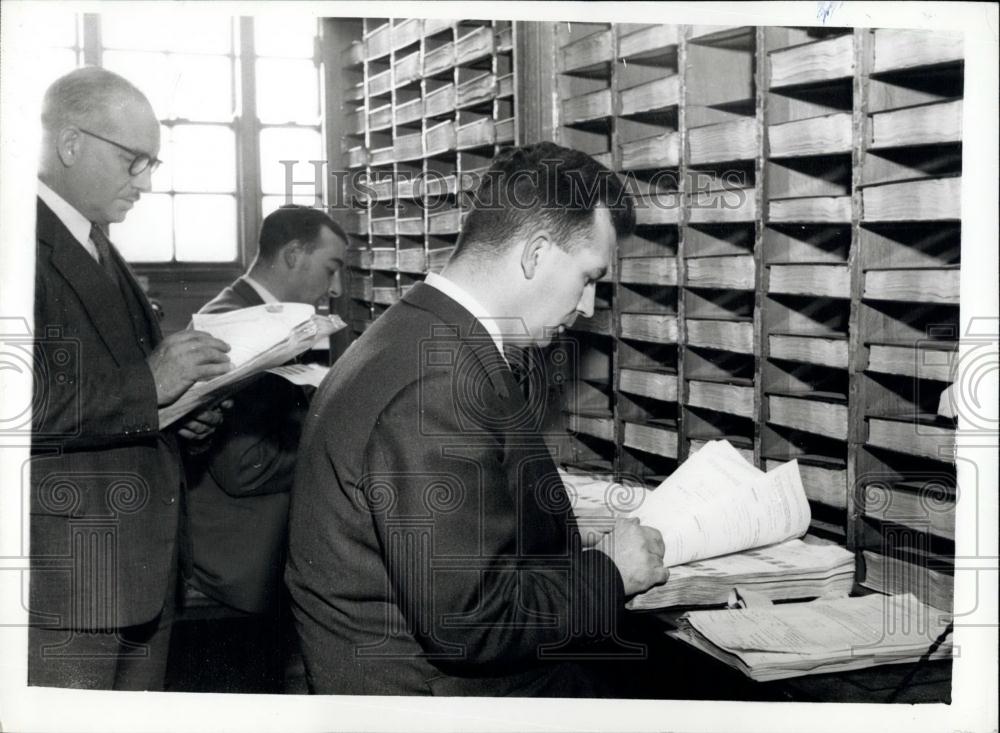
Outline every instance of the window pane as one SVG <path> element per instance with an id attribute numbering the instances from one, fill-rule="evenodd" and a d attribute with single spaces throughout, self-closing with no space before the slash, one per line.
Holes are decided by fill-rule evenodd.
<path id="1" fill-rule="evenodd" d="M 38 97 L 40 100 L 49 85 L 57 78 L 77 67 L 77 51 L 70 49 L 60 49 L 38 48 L 35 53 L 35 61 L 29 71 L 35 78 L 37 82 L 33 85 L 38 91 Z"/>
<path id="2" fill-rule="evenodd" d="M 318 70 L 311 60 L 261 59 L 256 62 L 257 82 L 257 99 L 258 117 L 262 122 L 273 123 L 298 122 L 307 124 L 316 123 L 319 117 L 319 91 Z"/>
<path id="3" fill-rule="evenodd" d="M 326 161 L 319 130 L 297 128 L 266 128 L 260 134 L 261 174 L 262 193 L 267 194 L 285 194 L 286 168 L 280 161 L 298 161 L 291 167 L 293 185 L 292 191 L 299 195 L 313 196 L 315 192 L 316 169 L 309 161 L 315 160 Z M 322 198 L 326 176 L 330 173 L 325 163 L 320 170 L 320 195 Z"/>
<path id="4" fill-rule="evenodd" d="M 122 75 L 138 87 L 149 99 L 159 119 L 186 118 L 210 121 L 229 121 L 233 115 L 231 61 L 225 57 L 208 57 L 178 56 L 152 52 L 106 51 L 103 55 L 103 66 Z"/>
<path id="5" fill-rule="evenodd" d="M 179 125 L 173 128 L 171 154 L 173 161 L 173 186 L 176 191 L 202 192 L 231 192 L 236 190 L 235 134 L 231 128 L 214 125 Z"/>
<path id="6" fill-rule="evenodd" d="M 200 12 L 187 13 L 174 7 L 161 9 L 144 6 L 141 11 L 121 12 L 109 12 L 101 15 L 101 35 L 103 45 L 108 48 L 138 50 L 170 50 L 178 52 L 209 53 L 229 53 L 232 47 L 232 17 L 215 16 Z"/>
<path id="7" fill-rule="evenodd" d="M 235 262 L 237 255 L 237 218 L 235 197 L 220 195 L 189 195 L 177 194 L 175 201 L 176 260 L 191 262 Z"/>
<path id="8" fill-rule="evenodd" d="M 290 203 L 313 207 L 316 203 L 311 193 L 293 195 L 291 202 L 286 201 L 285 195 L 278 195 L 262 196 L 261 209 L 262 217 L 265 217 L 281 206 Z"/>
<path id="9" fill-rule="evenodd" d="M 275 56 L 312 58 L 314 54 L 314 40 L 318 30 L 318 22 L 316 18 L 291 18 L 283 15 L 279 23 L 265 17 L 254 18 L 254 30 L 255 52 L 262 56 Z"/>
<path id="10" fill-rule="evenodd" d="M 173 188 L 173 178 L 174 158 L 172 146 L 172 133 L 171 128 L 161 124 L 160 129 L 160 149 L 158 156 L 162 162 L 152 176 L 152 191 L 157 192 L 170 192 Z"/>
<path id="11" fill-rule="evenodd" d="M 110 237 L 128 262 L 155 262 L 170 261 L 172 254 L 172 205 L 170 196 L 163 194 L 145 194 L 128 215 L 123 223 L 110 225 Z"/>
<path id="12" fill-rule="evenodd" d="M 40 46 L 56 46 L 71 47 L 77 45 L 77 26 L 78 16 L 73 13 L 67 13 L 63 7 L 56 3 L 34 3 L 30 9 L 30 13 L 22 13 L 18 19 L 14 31 L 19 37 L 31 39 L 33 44 Z"/>
<path id="13" fill-rule="evenodd" d="M 160 53 L 147 53 L 112 51 L 106 51 L 103 55 L 103 67 L 120 74 L 134 84 L 146 95 L 159 119 L 168 119 L 171 115 L 171 106 L 175 93 L 175 84 L 167 55 Z"/>
<path id="14" fill-rule="evenodd" d="M 233 61 L 227 56 L 203 56 L 177 55 L 170 58 L 175 80 L 176 89 L 171 112 L 174 117 L 204 121 L 230 121 L 233 116 Z"/>

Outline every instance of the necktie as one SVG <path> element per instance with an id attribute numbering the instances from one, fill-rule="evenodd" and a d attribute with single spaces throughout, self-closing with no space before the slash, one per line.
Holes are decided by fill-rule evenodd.
<path id="1" fill-rule="evenodd" d="M 519 387 L 526 400 L 530 397 L 530 368 L 528 362 L 529 356 L 526 350 L 508 345 L 505 345 L 505 357 Z"/>
<path id="2" fill-rule="evenodd" d="M 111 252 L 112 244 L 98 224 L 92 224 L 90 234 L 90 238 L 98 252 L 100 263 L 104 270 L 116 287 L 120 287 L 117 271 Z"/>
<path id="3" fill-rule="evenodd" d="M 100 226 L 92 223 L 90 238 L 98 252 L 100 263 L 103 269 L 121 298 L 121 303 L 128 315 L 136 339 L 148 353 L 155 338 L 155 324 L 155 320 L 151 320 L 141 302 L 137 300 L 135 293 L 129 285 L 128 276 L 121 273 L 112 253 L 112 244 Z"/>

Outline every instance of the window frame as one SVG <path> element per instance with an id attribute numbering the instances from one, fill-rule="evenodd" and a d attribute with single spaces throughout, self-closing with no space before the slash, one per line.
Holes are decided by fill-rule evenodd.
<path id="1" fill-rule="evenodd" d="M 317 68 L 319 115 L 317 124 L 286 123 L 262 124 L 257 113 L 256 55 L 253 16 L 233 15 L 233 27 L 237 32 L 236 43 L 228 55 L 233 58 L 236 108 L 232 121 L 211 123 L 229 127 L 234 131 L 236 148 L 236 187 L 235 192 L 237 215 L 236 227 L 237 247 L 235 260 L 224 262 L 189 262 L 174 260 L 167 262 L 137 262 L 129 264 L 138 275 L 161 281 L 167 275 L 182 274 L 185 280 L 206 281 L 235 277 L 246 270 L 256 253 L 256 236 L 262 212 L 263 197 L 260 152 L 260 134 L 263 129 L 275 127 L 299 127 L 318 130 L 326 149 L 326 132 L 322 24 L 317 17 L 316 34 L 310 59 Z M 82 13 L 78 41 L 82 48 L 83 64 L 102 66 L 104 48 L 101 33 L 101 13 Z M 177 119 L 160 121 L 163 125 L 171 128 L 179 124 L 193 124 L 198 121 Z"/>

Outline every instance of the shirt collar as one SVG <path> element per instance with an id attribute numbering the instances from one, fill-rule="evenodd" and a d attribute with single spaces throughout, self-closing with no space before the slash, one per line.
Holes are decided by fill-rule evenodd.
<path id="1" fill-rule="evenodd" d="M 46 204 L 69 231 L 76 241 L 80 243 L 94 258 L 98 259 L 97 249 L 90 240 L 90 234 L 92 223 L 82 214 L 62 197 L 41 180 L 38 180 L 38 196 Z"/>
<path id="2" fill-rule="evenodd" d="M 458 303 L 471 313 L 483 327 L 492 339 L 504 360 L 506 361 L 502 332 L 495 318 L 466 290 L 452 281 L 437 273 L 428 273 L 425 278 L 425 283 L 443 293 Z"/>
<path id="3" fill-rule="evenodd" d="M 252 288 L 257 292 L 265 304 L 275 304 L 281 302 L 268 289 L 248 275 L 249 274 L 245 274 L 240 278 L 243 280 Z"/>

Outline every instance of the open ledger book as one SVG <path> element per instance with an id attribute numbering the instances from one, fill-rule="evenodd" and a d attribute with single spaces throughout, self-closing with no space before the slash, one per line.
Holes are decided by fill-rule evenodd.
<path id="1" fill-rule="evenodd" d="M 847 594 L 853 582 L 853 554 L 836 545 L 808 544 L 799 540 L 809 528 L 810 511 L 795 460 L 765 473 L 752 465 L 726 440 L 709 442 L 652 491 L 626 487 L 593 477 L 563 476 L 581 526 L 600 514 L 599 507 L 603 500 L 608 513 L 634 517 L 661 532 L 665 546 L 664 565 L 673 568 L 668 582 L 630 600 L 629 608 L 642 609 L 681 605 L 724 603 L 737 585 L 772 599 L 814 597 L 818 595 Z"/>
<path id="2" fill-rule="evenodd" d="M 314 369 L 287 370 L 280 366 L 308 350 L 320 340 L 345 327 L 345 323 L 337 315 L 325 316 L 317 315 L 313 306 L 299 303 L 280 303 L 262 305 L 216 314 L 195 314 L 192 318 L 192 328 L 211 334 L 230 345 L 229 357 L 234 367 L 229 372 L 213 379 L 196 383 L 173 403 L 159 410 L 159 423 L 162 430 L 200 407 L 223 398 L 243 386 L 246 382 L 267 370 L 296 383 L 313 383 L 318 375 Z M 308 372 L 309 381 L 302 381 L 303 371 Z"/>
<path id="3" fill-rule="evenodd" d="M 703 651 L 756 680 L 762 681 L 864 668 L 885 664 L 907 663 L 951 657 L 952 653 L 950 616 L 920 602 L 911 594 L 888 596 L 874 594 L 867 596 L 778 605 L 759 609 L 691 611 L 679 619 L 680 628 L 667 634 Z"/>

